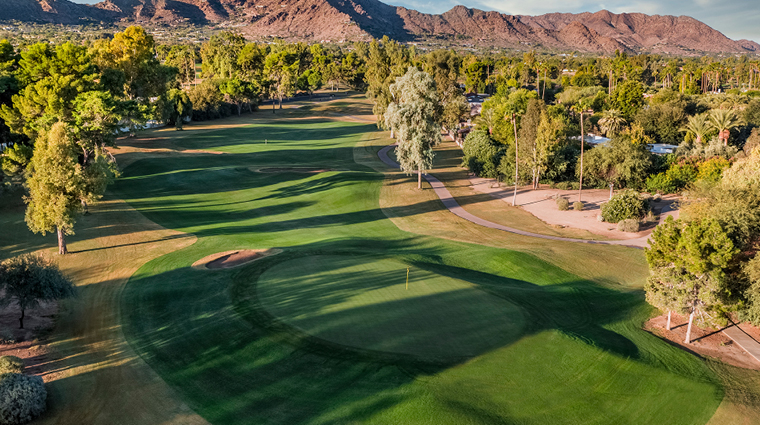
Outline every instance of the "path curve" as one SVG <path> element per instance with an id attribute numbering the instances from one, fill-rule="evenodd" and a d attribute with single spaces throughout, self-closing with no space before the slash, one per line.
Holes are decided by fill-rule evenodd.
<path id="1" fill-rule="evenodd" d="M 494 223 L 476 216 L 468 212 L 462 207 L 461 207 L 442 182 L 431 174 L 422 175 L 431 186 L 446 208 L 454 214 L 466 220 L 485 227 L 508 232 L 524 236 L 558 241 L 579 243 L 623 246 L 638 249 L 644 248 L 630 243 L 639 240 L 637 239 L 610 241 L 598 241 L 552 236 L 534 233 Z M 388 152 L 395 147 L 395 144 L 384 147 L 378 152 L 378 156 L 381 161 L 392 168 L 400 169 L 400 165 L 388 156 Z"/>

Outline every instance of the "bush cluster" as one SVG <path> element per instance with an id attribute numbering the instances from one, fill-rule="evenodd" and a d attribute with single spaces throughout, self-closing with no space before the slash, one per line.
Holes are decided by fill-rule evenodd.
<path id="1" fill-rule="evenodd" d="M 42 378 L 38 376 L 29 376 L 16 373 L 7 373 L 0 376 L 0 424 L 7 425 L 23 424 L 32 420 L 41 414 L 45 409 L 46 405 L 47 393 Z"/>
<path id="2" fill-rule="evenodd" d="M 723 171 L 731 166 L 731 161 L 721 157 L 715 157 L 705 160 L 683 160 L 677 163 L 673 163 L 667 171 L 648 177 L 646 183 L 647 190 L 651 193 L 675 193 L 679 192 L 690 185 L 699 180 L 714 183 L 720 180 Z"/>
<path id="3" fill-rule="evenodd" d="M 584 206 L 583 202 L 578 201 L 573 204 L 573 206 L 574 210 L 578 211 L 582 211 L 584 207 Z"/>
<path id="4" fill-rule="evenodd" d="M 567 211 L 569 208 L 569 201 L 566 199 L 561 197 L 556 199 L 556 203 L 559 210 L 562 211 Z"/>
<path id="5" fill-rule="evenodd" d="M 601 209 L 602 216 L 605 222 L 613 223 L 617 223 L 623 220 L 630 219 L 640 219 L 645 216 L 649 209 L 648 201 L 642 198 L 638 192 L 629 189 L 620 192 L 613 196 L 611 200 L 603 205 Z"/>
<path id="6" fill-rule="evenodd" d="M 640 224 L 639 220 L 633 219 L 626 219 L 618 222 L 617 229 L 619 231 L 633 233 L 637 233 L 640 229 Z"/>

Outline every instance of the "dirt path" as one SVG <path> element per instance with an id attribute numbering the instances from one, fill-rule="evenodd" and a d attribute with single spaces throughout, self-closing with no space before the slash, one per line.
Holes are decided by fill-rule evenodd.
<path id="1" fill-rule="evenodd" d="M 647 245 L 648 237 L 628 240 L 604 241 L 596 241 L 581 239 L 567 238 L 555 236 L 544 235 L 525 231 L 491 222 L 478 217 L 466 211 L 456 200 L 446 188 L 442 182 L 430 174 L 427 174 L 423 176 L 430 184 L 446 208 L 456 215 L 466 220 L 485 227 L 517 234 L 524 236 L 558 241 L 591 244 L 597 244 L 625 246 L 640 249 Z M 388 152 L 395 147 L 391 145 L 385 147 L 377 153 L 382 162 L 393 168 L 399 168 L 398 164 L 388 156 Z"/>

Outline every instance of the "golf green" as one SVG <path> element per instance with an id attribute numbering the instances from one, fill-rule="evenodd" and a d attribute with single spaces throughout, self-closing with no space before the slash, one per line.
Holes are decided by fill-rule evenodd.
<path id="1" fill-rule="evenodd" d="M 519 337 L 525 324 L 525 319 L 519 308 L 505 300 L 490 294 L 465 281 L 408 265 L 393 259 L 369 257 L 324 255 L 301 258 L 281 263 L 266 271 L 259 280 L 257 287 L 259 301 L 265 309 L 280 320 L 313 336 L 343 345 L 362 349 L 409 354 L 425 358 L 441 359 L 474 356 L 508 344 Z M 408 289 L 406 283 L 407 269 L 410 269 Z"/>

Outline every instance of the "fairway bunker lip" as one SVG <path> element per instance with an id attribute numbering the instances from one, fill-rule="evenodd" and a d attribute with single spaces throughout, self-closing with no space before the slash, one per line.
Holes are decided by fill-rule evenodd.
<path id="1" fill-rule="evenodd" d="M 334 169 L 317 167 L 266 167 L 264 168 L 260 168 L 252 169 L 252 171 L 262 173 L 291 173 L 314 174 L 328 172 L 339 171 Z"/>
<path id="2" fill-rule="evenodd" d="M 213 270 L 226 269 L 238 267 L 263 258 L 281 253 L 282 250 L 269 248 L 271 249 L 244 249 L 225 251 L 209 255 L 193 263 L 191 267 L 197 270 Z"/>

